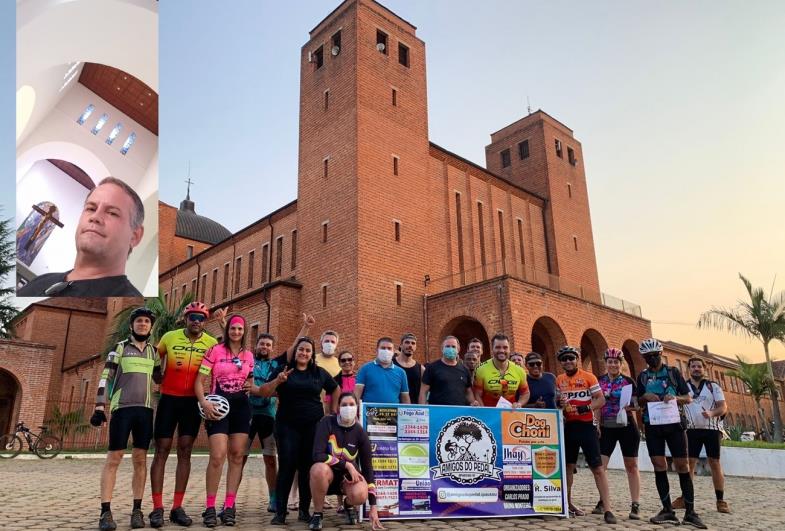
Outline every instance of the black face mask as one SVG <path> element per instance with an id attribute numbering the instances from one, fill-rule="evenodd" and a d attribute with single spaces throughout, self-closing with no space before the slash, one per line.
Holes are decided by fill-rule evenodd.
<path id="1" fill-rule="evenodd" d="M 132 329 L 131 334 L 136 341 L 143 342 L 147 341 L 150 336 L 150 333 L 142 335 L 136 333 Z"/>
<path id="2" fill-rule="evenodd" d="M 656 368 L 660 363 L 661 359 L 661 355 L 657 354 L 658 355 L 650 355 L 645 357 L 645 360 L 647 364 L 650 368 Z"/>

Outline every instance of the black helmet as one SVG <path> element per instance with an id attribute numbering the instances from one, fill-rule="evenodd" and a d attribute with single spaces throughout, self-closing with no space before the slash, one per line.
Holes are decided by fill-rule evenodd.
<path id="1" fill-rule="evenodd" d="M 579 349 L 572 346 L 566 345 L 559 349 L 556 355 L 557 360 L 561 361 L 561 358 L 567 355 L 575 355 L 577 358 L 579 355 Z"/>
<path id="2" fill-rule="evenodd" d="M 130 324 L 133 324 L 138 317 L 145 316 L 149 318 L 151 322 L 151 324 L 155 322 L 155 316 L 153 312 L 149 309 L 145 307 L 140 307 L 133 310 L 130 315 Z"/>

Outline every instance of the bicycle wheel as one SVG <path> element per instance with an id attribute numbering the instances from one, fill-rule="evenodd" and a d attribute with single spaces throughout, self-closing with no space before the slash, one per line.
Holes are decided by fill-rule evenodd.
<path id="1" fill-rule="evenodd" d="M 39 458 L 46 459 L 50 459 L 59 454 L 62 449 L 62 443 L 61 439 L 53 435 L 44 435 L 39 438 L 34 447 L 34 451 Z"/>
<path id="2" fill-rule="evenodd" d="M 0 437 L 0 458 L 5 459 L 13 458 L 21 452 L 23 445 L 22 439 L 15 434 L 7 434 Z"/>

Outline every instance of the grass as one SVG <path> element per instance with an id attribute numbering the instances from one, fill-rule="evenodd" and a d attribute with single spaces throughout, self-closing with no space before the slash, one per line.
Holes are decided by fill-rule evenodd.
<path id="1" fill-rule="evenodd" d="M 738 441 L 726 440 L 722 441 L 722 445 L 728 447 L 755 448 L 768 449 L 772 449 L 785 450 L 785 443 L 777 443 L 762 441 Z"/>

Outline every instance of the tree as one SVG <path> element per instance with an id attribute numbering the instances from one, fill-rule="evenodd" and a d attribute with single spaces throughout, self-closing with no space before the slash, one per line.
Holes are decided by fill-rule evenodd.
<path id="1" fill-rule="evenodd" d="M 785 342 L 785 293 L 774 294 L 770 293 L 768 299 L 762 288 L 753 288 L 749 280 L 739 273 L 748 295 L 750 301 L 738 301 L 736 306 L 730 309 L 713 307 L 708 311 L 701 314 L 697 324 L 699 328 L 712 328 L 757 339 L 762 342 L 764 349 L 768 376 L 772 383 L 775 382 L 769 349 L 770 342 L 774 340 Z M 776 385 L 771 392 L 774 427 L 774 440 L 778 442 L 783 441 L 782 419 L 780 415 Z"/>
<path id="2" fill-rule="evenodd" d="M 19 312 L 17 308 L 13 305 L 13 298 L 15 294 L 15 289 L 12 282 L 11 287 L 5 287 L 7 278 L 15 269 L 15 244 L 13 236 L 12 221 L 11 219 L 0 220 L 0 338 L 10 339 L 14 336 L 11 321 L 16 317 Z M 3 210 L 0 206 L 0 212 Z"/>
<path id="3" fill-rule="evenodd" d="M 184 309 L 194 298 L 191 292 L 186 293 L 176 307 L 170 310 L 167 305 L 162 293 L 159 291 L 159 296 L 154 298 L 146 298 L 145 305 L 155 314 L 155 322 L 152 328 L 150 341 L 155 346 L 166 332 L 176 329 L 180 323 Z M 104 352 L 105 354 L 112 350 L 118 342 L 127 339 L 130 335 L 129 317 L 131 313 L 137 306 L 132 305 L 124 309 L 115 316 L 113 326 L 113 332 L 108 336 Z"/>
<path id="4" fill-rule="evenodd" d="M 737 378 L 744 384 L 754 400 L 757 406 L 756 410 L 760 419 L 764 431 L 768 440 L 772 440 L 765 414 L 761 404 L 761 399 L 766 396 L 774 397 L 776 392 L 776 386 L 774 380 L 770 378 L 766 365 L 746 363 L 742 358 L 736 356 L 740 367 L 735 370 L 729 371 L 729 375 Z"/>

